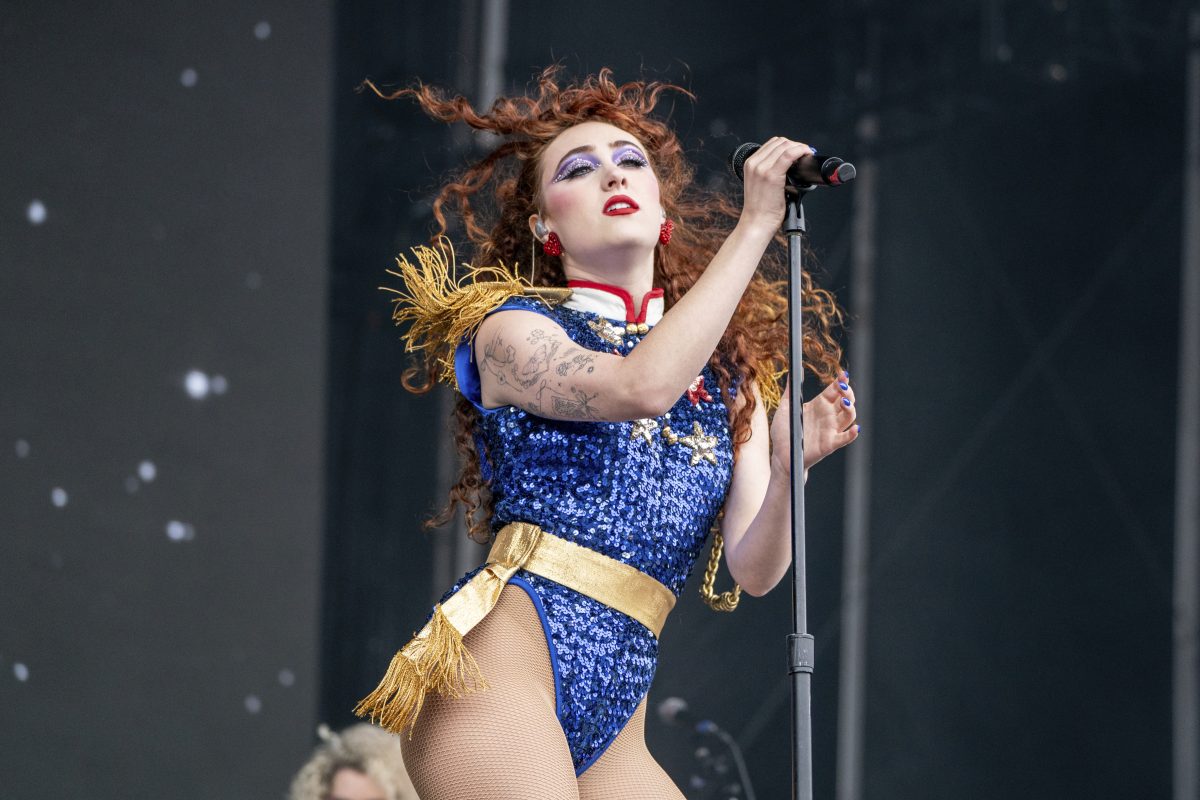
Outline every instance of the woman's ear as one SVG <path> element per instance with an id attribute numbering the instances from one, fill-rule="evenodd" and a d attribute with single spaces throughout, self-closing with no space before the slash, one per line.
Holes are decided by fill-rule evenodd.
<path id="1" fill-rule="evenodd" d="M 544 241 L 550 230 L 545 225 L 537 213 L 530 216 L 528 221 L 531 232 L 538 241 Z"/>

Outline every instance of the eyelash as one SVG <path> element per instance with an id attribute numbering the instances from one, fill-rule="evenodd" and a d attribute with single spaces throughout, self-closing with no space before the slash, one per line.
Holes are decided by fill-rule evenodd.
<path id="1" fill-rule="evenodd" d="M 555 179 L 555 182 L 571 179 L 579 175 L 586 174 L 597 167 L 590 159 L 579 158 L 572 161 L 563 169 Z"/>
<path id="2" fill-rule="evenodd" d="M 567 167 L 555 178 L 554 182 L 569 180 L 594 170 L 597 166 L 590 160 L 581 158 L 568 163 Z M 618 165 L 632 164 L 638 167 L 648 167 L 649 163 L 643 156 L 638 153 L 631 151 L 623 154 L 617 162 Z"/>
<path id="3" fill-rule="evenodd" d="M 645 157 L 635 151 L 629 151 L 621 156 L 617 163 L 619 164 L 632 163 L 640 167 L 648 167 L 649 163 Z"/>

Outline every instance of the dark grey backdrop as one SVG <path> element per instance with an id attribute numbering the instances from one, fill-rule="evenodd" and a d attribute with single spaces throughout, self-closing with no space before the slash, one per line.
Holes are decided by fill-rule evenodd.
<path id="1" fill-rule="evenodd" d="M 94 4 L 6 2 L 0 23 L 0 569 L 0 795 L 33 798 L 278 798 L 314 739 L 325 353 L 332 18 L 327 3 Z M 184 381 L 193 369 L 209 379 L 204 398 L 189 396 Z M 45 211 L 38 225 L 28 217 L 35 200 Z M 54 488 L 65 491 L 65 506 L 53 504 Z"/>

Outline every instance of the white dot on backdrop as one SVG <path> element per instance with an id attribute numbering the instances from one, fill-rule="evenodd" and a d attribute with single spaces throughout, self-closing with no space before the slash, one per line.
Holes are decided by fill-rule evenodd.
<path id="1" fill-rule="evenodd" d="M 228 388 L 228 381 L 223 375 L 217 374 L 212 376 L 210 382 L 210 386 L 213 393 L 219 395 L 225 394 Z"/>
<path id="2" fill-rule="evenodd" d="M 252 271 L 247 273 L 245 279 L 246 284 L 249 289 L 258 289 L 262 283 L 262 276 L 257 271 Z"/>
<path id="3" fill-rule="evenodd" d="M 166 535 L 172 541 L 180 542 L 193 540 L 195 537 L 195 529 L 191 524 L 182 522 L 177 520 L 169 520 L 166 526 Z"/>
<path id="4" fill-rule="evenodd" d="M 244 701 L 244 705 L 247 711 L 252 714 L 256 714 L 260 712 L 262 708 L 262 703 L 259 697 L 255 695 L 247 695 Z"/>
<path id="5" fill-rule="evenodd" d="M 148 483 L 154 481 L 157 473 L 155 464 L 151 461 L 145 460 L 138 465 L 138 476 L 144 481 Z"/>
<path id="6" fill-rule="evenodd" d="M 126 491 L 130 494 L 136 493 L 140 487 L 140 482 L 136 476 L 128 476 L 125 480 L 124 484 Z"/>
<path id="7" fill-rule="evenodd" d="M 206 397 L 209 392 L 209 378 L 203 371 L 197 370 L 190 370 L 185 377 L 185 387 L 187 392 L 192 398 L 199 399 Z"/>
<path id="8" fill-rule="evenodd" d="M 62 487 L 53 487 L 51 494 L 52 503 L 57 507 L 64 507 L 68 501 L 68 494 Z"/>
<path id="9" fill-rule="evenodd" d="M 264 20 L 258 22 L 254 27 L 254 34 L 257 39 L 262 40 L 266 40 L 271 34 L 271 24 Z"/>
<path id="10" fill-rule="evenodd" d="M 26 682 L 29 677 L 29 668 L 23 663 L 17 662 L 13 664 L 13 674 L 16 679 L 21 682 Z"/>
<path id="11" fill-rule="evenodd" d="M 279 671 L 278 676 L 278 680 L 281 685 L 285 687 L 290 687 L 294 685 L 295 681 L 295 675 L 292 670 L 286 668 Z"/>
<path id="12" fill-rule="evenodd" d="M 40 225 L 45 221 L 47 214 L 45 205 L 39 200 L 35 199 L 29 205 L 27 211 L 27 216 L 30 223 L 36 225 Z"/>
<path id="13" fill-rule="evenodd" d="M 183 86 L 190 88 L 195 86 L 198 79 L 198 75 L 195 69 L 189 67 L 183 70 L 180 75 L 180 81 Z"/>
<path id="14" fill-rule="evenodd" d="M 15 451 L 18 458 L 26 458 L 29 454 L 31 448 L 29 442 L 23 439 L 18 439 L 15 444 Z"/>

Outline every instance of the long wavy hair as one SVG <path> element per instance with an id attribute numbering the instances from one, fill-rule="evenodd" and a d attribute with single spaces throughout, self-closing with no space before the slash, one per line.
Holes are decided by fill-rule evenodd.
<path id="1" fill-rule="evenodd" d="M 385 99 L 413 98 L 431 118 L 448 123 L 458 122 L 505 138 L 494 150 L 444 183 L 432 206 L 437 238 L 449 230 L 448 213 L 457 217 L 475 252 L 474 264 L 523 263 L 532 245 L 527 219 L 539 211 L 541 157 L 550 143 L 564 130 L 587 121 L 604 121 L 634 135 L 645 146 L 660 187 L 662 206 L 675 225 L 670 247 L 656 247 L 654 285 L 663 289 L 666 309 L 679 300 L 698 279 L 737 221 L 739 210 L 726 195 L 695 186 L 694 172 L 674 131 L 652 114 L 667 92 L 695 99 L 687 89 L 662 81 L 636 81 L 618 85 L 607 67 L 579 82 L 560 85 L 561 65 L 542 70 L 528 96 L 499 97 L 485 113 L 465 99 L 421 83 L 386 94 L 368 80 L 361 85 Z M 774 396 L 787 364 L 788 328 L 780 247 L 771 247 L 750 284 L 709 363 L 726 397 L 734 384 L 775 387 Z M 453 424 L 456 447 L 461 457 L 461 471 L 444 508 L 426 520 L 426 528 L 446 524 L 462 504 L 470 536 L 483 543 L 490 537 L 491 496 L 481 472 L 475 433 L 481 415 L 468 400 L 458 398 Z M 807 272 L 801 276 L 804 318 L 803 347 L 805 369 L 827 382 L 835 379 L 840 369 L 841 349 L 835 337 L 843 316 L 832 294 L 816 286 Z M 757 401 L 751 392 L 730 419 L 735 450 L 751 437 L 750 422 Z M 431 390 L 439 370 L 435 362 L 418 363 L 404 373 L 404 386 L 416 394 Z M 566 286 L 566 278 L 560 258 L 539 258 L 532 283 L 543 286 Z"/>

